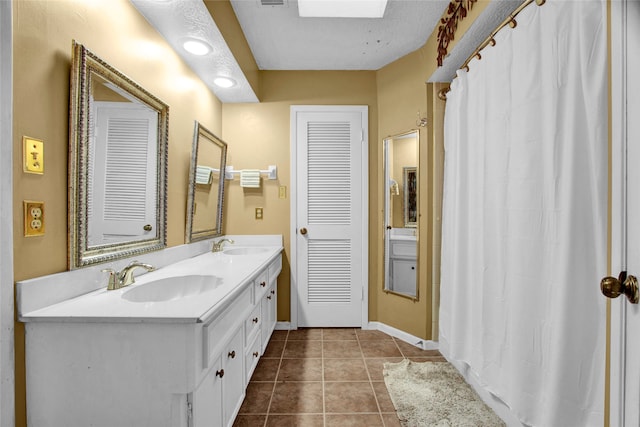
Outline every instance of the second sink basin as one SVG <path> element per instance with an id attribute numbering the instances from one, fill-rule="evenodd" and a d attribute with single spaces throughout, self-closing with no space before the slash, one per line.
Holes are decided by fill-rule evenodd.
<path id="1" fill-rule="evenodd" d="M 251 255 L 256 254 L 263 253 L 269 250 L 268 248 L 258 247 L 240 247 L 238 248 L 232 248 L 226 249 L 222 252 L 227 255 Z"/>
<path id="2" fill-rule="evenodd" d="M 223 283 L 223 280 L 219 277 L 208 275 L 187 275 L 183 276 L 169 277 L 138 285 L 126 290 L 122 295 L 123 299 L 133 302 L 157 302 L 168 301 L 204 293 L 215 289 Z"/>

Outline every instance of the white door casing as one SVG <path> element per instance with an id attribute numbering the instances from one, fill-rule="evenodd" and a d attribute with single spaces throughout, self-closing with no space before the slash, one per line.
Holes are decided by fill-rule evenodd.
<path id="1" fill-rule="evenodd" d="M 640 59 L 637 54 L 640 50 L 640 3 L 636 1 L 614 0 L 611 5 L 612 136 L 612 255 L 611 272 L 614 276 L 620 271 L 626 271 L 631 275 L 640 276 L 640 221 L 636 218 L 640 208 L 640 118 L 640 82 L 634 75 L 640 64 Z M 611 407 L 609 425 L 627 427 L 640 425 L 640 305 L 630 303 L 623 295 L 611 301 L 610 402 Z"/>
<path id="2" fill-rule="evenodd" d="M 291 328 L 306 326 L 365 326 L 368 322 L 368 106 L 291 106 Z M 306 234 L 301 234 L 300 229 L 305 229 Z"/>
<path id="3" fill-rule="evenodd" d="M 0 1 L 0 426 L 15 426 L 15 385 L 14 352 L 14 320 L 13 233 L 13 132 L 12 59 L 12 15 L 13 1 Z"/>

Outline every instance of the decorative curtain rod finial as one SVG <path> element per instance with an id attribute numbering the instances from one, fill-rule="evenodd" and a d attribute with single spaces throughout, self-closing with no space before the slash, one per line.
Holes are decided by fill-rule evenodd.
<path id="1" fill-rule="evenodd" d="M 450 88 L 448 86 L 447 88 L 441 89 L 438 93 L 438 98 L 443 101 L 446 101 L 447 99 L 447 94 L 450 90 Z"/>

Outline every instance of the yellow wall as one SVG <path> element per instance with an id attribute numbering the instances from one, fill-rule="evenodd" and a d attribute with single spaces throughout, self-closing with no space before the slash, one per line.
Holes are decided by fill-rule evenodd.
<path id="1" fill-rule="evenodd" d="M 376 313 L 376 320 L 421 338 L 429 339 L 431 335 L 431 289 L 427 282 L 427 277 L 431 274 L 430 259 L 428 224 L 430 219 L 427 191 L 430 184 L 427 179 L 428 163 L 428 137 L 427 128 L 420 127 L 419 162 L 419 219 L 418 288 L 419 300 L 414 300 L 383 291 L 384 263 L 382 262 L 384 254 L 383 238 L 384 202 L 382 195 L 384 185 L 382 173 L 371 184 L 380 195 L 375 211 L 375 221 L 370 224 L 376 237 L 371 240 L 375 273 L 370 279 L 370 294 L 375 295 L 375 299 L 370 299 L 370 304 L 376 303 L 370 309 L 370 317 L 372 311 Z M 385 137 L 407 132 L 417 128 L 416 123 L 419 111 L 421 117 L 426 117 L 427 107 L 426 77 L 425 72 L 427 60 L 420 50 L 406 56 L 383 68 L 377 72 L 378 108 L 379 112 L 378 131 L 380 138 L 376 143 L 378 156 L 376 169 L 383 170 L 382 141 Z"/>
<path id="2" fill-rule="evenodd" d="M 224 104 L 223 109 L 223 138 L 229 145 L 227 163 L 237 169 L 265 169 L 270 163 L 278 166 L 278 181 L 263 180 L 261 189 L 242 189 L 236 179 L 227 186 L 224 226 L 226 234 L 282 234 L 285 248 L 282 272 L 278 279 L 278 321 L 290 321 L 290 281 L 289 270 L 290 248 L 290 109 L 291 105 L 365 105 L 369 107 L 370 182 L 376 184 L 379 172 L 376 168 L 378 140 L 376 124 L 378 120 L 375 71 L 262 71 L 261 76 L 262 103 L 256 104 Z M 377 202 L 377 188 L 372 184 L 369 191 L 370 203 L 370 223 L 373 224 Z M 254 220 L 255 207 L 264 207 L 264 220 Z M 278 186 L 287 186 L 287 198 L 281 200 L 278 196 Z M 375 268 L 375 259 L 370 252 L 370 276 Z"/>
<path id="3" fill-rule="evenodd" d="M 46 1 L 29 0 L 13 2 L 14 38 L 14 112 L 14 274 L 17 281 L 67 270 L 67 178 L 69 82 L 72 38 L 78 41 L 162 100 L 170 106 L 168 204 L 168 246 L 184 244 L 184 236 L 188 173 L 194 120 L 198 120 L 215 134 L 221 133 L 222 105 L 127 0 L 94 1 L 90 0 Z M 41 237 L 22 238 L 22 203 L 24 199 L 45 201 L 46 235 Z M 41 176 L 22 173 L 22 135 L 45 140 L 45 174 Z M 16 426 L 25 425 L 24 356 L 23 327 L 16 323 Z"/>

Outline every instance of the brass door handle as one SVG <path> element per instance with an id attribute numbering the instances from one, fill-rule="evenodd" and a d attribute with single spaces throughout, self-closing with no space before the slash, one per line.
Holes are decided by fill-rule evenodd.
<path id="1" fill-rule="evenodd" d="M 303 235 L 306 235 L 308 231 L 307 229 L 303 227 L 303 228 L 300 229 L 300 233 Z"/>
<path id="2" fill-rule="evenodd" d="M 638 304 L 640 297 L 638 282 L 637 278 L 633 275 L 629 275 L 624 271 L 620 273 L 619 278 L 609 277 L 602 278 L 600 285 L 601 291 L 607 298 L 616 298 L 622 294 L 626 295 L 630 303 L 634 304 Z"/>
<path id="3" fill-rule="evenodd" d="M 150 231 L 152 230 L 152 226 L 149 224 L 147 224 L 143 227 L 144 231 Z"/>

